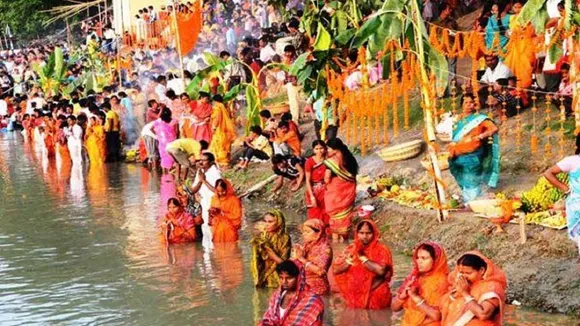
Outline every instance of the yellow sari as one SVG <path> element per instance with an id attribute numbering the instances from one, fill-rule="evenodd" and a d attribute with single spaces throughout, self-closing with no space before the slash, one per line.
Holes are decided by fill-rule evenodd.
<path id="1" fill-rule="evenodd" d="M 87 128 L 86 137 L 86 147 L 90 162 L 93 164 L 100 164 L 104 163 L 105 157 L 105 135 L 104 128 L 100 125 L 95 125 Z"/>
<path id="2" fill-rule="evenodd" d="M 211 117 L 212 128 L 214 131 L 210 146 L 209 151 L 215 155 L 216 161 L 220 166 L 228 166 L 230 159 L 231 145 L 236 137 L 235 125 L 233 120 L 230 116 L 228 109 L 222 103 L 216 102 L 214 105 Z"/>

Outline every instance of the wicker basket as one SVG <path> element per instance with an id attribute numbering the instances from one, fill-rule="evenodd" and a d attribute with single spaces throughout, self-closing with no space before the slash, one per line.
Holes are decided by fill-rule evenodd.
<path id="1" fill-rule="evenodd" d="M 393 146 L 382 149 L 377 152 L 377 155 L 381 157 L 384 161 L 389 162 L 404 160 L 413 158 L 417 156 L 421 153 L 422 149 L 423 141 L 421 140 L 413 140 L 415 141 L 408 142 Z"/>
<path id="2" fill-rule="evenodd" d="M 449 154 L 448 152 L 443 152 L 438 154 L 438 161 L 439 169 L 441 170 L 445 170 L 449 169 L 449 164 L 448 160 Z M 421 161 L 422 166 L 426 169 L 430 169 L 431 165 L 429 156 L 424 157 Z"/>
<path id="3" fill-rule="evenodd" d="M 502 216 L 502 209 L 500 205 L 500 201 L 496 199 L 490 199 L 486 200 L 474 200 L 469 202 L 468 204 L 471 209 L 474 213 L 481 214 L 490 217 L 497 217 Z"/>
<path id="4" fill-rule="evenodd" d="M 269 106 L 264 106 L 264 110 L 265 109 L 269 110 L 272 115 L 279 115 L 290 111 L 290 105 L 286 103 L 281 103 L 283 104 L 277 104 Z"/>

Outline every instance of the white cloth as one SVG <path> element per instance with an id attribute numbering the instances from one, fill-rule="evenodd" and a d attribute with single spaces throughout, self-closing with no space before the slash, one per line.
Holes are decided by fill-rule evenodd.
<path id="1" fill-rule="evenodd" d="M 0 117 L 4 117 L 4 116 L 8 115 L 8 108 L 6 100 L 0 99 Z"/>
<path id="2" fill-rule="evenodd" d="M 67 139 L 67 143 L 73 164 L 78 164 L 82 163 L 82 134 L 83 132 L 81 127 L 77 123 L 71 128 L 69 127 L 65 132 Z"/>
<path id="3" fill-rule="evenodd" d="M 277 54 L 272 45 L 268 44 L 265 47 L 260 50 L 260 60 L 264 63 L 268 63 L 272 58 L 274 56 Z"/>
<path id="4" fill-rule="evenodd" d="M 489 84 L 494 83 L 499 79 L 506 79 L 514 75 L 512 73 L 509 69 L 503 62 L 499 61 L 496 67 L 492 71 L 492 69 L 488 67 L 485 72 L 481 79 L 482 82 L 487 83 Z"/>
<path id="5" fill-rule="evenodd" d="M 154 121 L 150 122 L 144 126 L 141 132 L 141 136 L 144 137 L 146 136 L 155 139 L 157 139 L 157 135 L 152 132 L 151 129 L 152 128 L 154 123 L 155 123 L 155 119 Z"/>
<path id="6" fill-rule="evenodd" d="M 202 184 L 198 192 L 200 198 L 200 202 L 202 209 L 202 213 L 203 223 L 202 227 L 203 239 L 202 245 L 206 248 L 210 249 L 213 248 L 212 234 L 210 226 L 208 225 L 209 219 L 209 209 L 211 206 L 211 201 L 214 195 L 213 191 L 212 191 L 204 184 Z M 210 185 L 215 186 L 216 181 L 221 178 L 221 172 L 214 163 L 205 173 L 205 179 Z M 196 185 L 199 181 L 199 175 L 197 173 L 193 184 Z"/>
<path id="7" fill-rule="evenodd" d="M 167 82 L 167 88 L 172 90 L 176 93 L 175 94 L 179 96 L 181 94 L 185 92 L 183 80 L 180 78 L 175 78 Z"/>
<path id="8" fill-rule="evenodd" d="M 580 155 L 576 155 L 572 156 L 569 156 L 563 159 L 559 162 L 557 164 L 558 167 L 564 172 L 568 173 L 574 171 L 579 167 L 580 167 Z"/>

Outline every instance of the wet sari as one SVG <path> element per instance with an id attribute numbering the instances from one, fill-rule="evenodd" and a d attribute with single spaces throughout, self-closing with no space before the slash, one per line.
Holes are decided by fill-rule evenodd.
<path id="1" fill-rule="evenodd" d="M 179 214 L 166 213 L 161 225 L 162 229 L 162 235 L 169 244 L 193 242 L 197 240 L 197 234 L 195 228 L 196 225 L 200 225 L 202 221 L 200 217 L 194 217 L 182 210 Z"/>
<path id="2" fill-rule="evenodd" d="M 420 274 L 417 263 L 417 255 L 418 251 L 416 248 L 413 253 L 413 268 L 411 272 L 404 280 L 398 292 L 402 293 L 407 286 L 418 288 L 418 293 L 425 301 L 425 303 L 432 307 L 438 307 L 441 300 L 447 292 L 449 288 L 449 284 L 447 280 L 448 274 L 448 268 L 446 255 L 444 249 L 438 244 L 431 242 L 425 242 L 416 247 L 417 248 L 423 244 L 427 244 L 434 248 L 435 254 L 432 270 L 424 274 Z M 427 320 L 426 314 L 422 312 L 411 298 L 408 298 L 403 305 L 404 313 L 401 326 L 414 326 L 423 325 L 436 326 L 441 325 L 440 321 L 433 321 Z"/>
<path id="3" fill-rule="evenodd" d="M 462 194 L 464 203 L 474 200 L 482 194 L 481 185 L 485 184 L 490 187 L 495 188 L 499 182 L 500 160 L 499 136 L 494 133 L 491 145 L 485 140 L 465 143 L 461 141 L 467 137 L 474 137 L 480 134 L 486 128 L 486 124 L 492 123 L 488 116 L 481 114 L 471 114 L 458 122 L 453 130 L 452 139 L 455 144 L 451 149 L 467 153 L 454 156 L 449 161 L 449 165 L 451 173 L 462 190 Z"/>
<path id="4" fill-rule="evenodd" d="M 215 155 L 216 161 L 220 166 L 227 166 L 230 161 L 231 146 L 236 137 L 235 125 L 233 120 L 231 118 L 227 108 L 222 103 L 216 102 L 214 105 L 213 111 L 211 115 L 211 124 L 214 131 L 209 149 L 209 151 Z"/>
<path id="5" fill-rule="evenodd" d="M 238 232 L 241 227 L 242 221 L 242 202 L 235 194 L 233 188 L 230 183 L 226 181 L 227 187 L 226 194 L 223 198 L 216 195 L 212 196 L 210 210 L 215 209 L 220 211 L 216 214 L 211 215 L 213 242 L 233 242 L 238 241 Z"/>
<path id="6" fill-rule="evenodd" d="M 466 325 L 473 326 L 497 326 L 502 325 L 502 319 L 504 307 L 504 303 L 506 298 L 507 280 L 506 276 L 503 270 L 498 267 L 486 257 L 477 251 L 467 252 L 478 256 L 486 262 L 487 268 L 482 280 L 472 284 L 469 294 L 480 304 L 487 300 L 497 298 L 499 302 L 498 310 L 491 320 L 482 321 L 477 319 L 473 313 L 467 309 L 465 299 L 461 297 L 453 299 L 451 296 L 451 292 L 443 297 L 441 304 L 442 321 L 441 325 L 446 326 L 462 326 Z M 450 273 L 448 279 L 449 283 L 454 283 L 458 273 L 457 266 L 454 271 Z"/>
<path id="7" fill-rule="evenodd" d="M 310 180 L 312 187 L 312 191 L 315 198 L 314 202 L 307 190 L 305 197 L 305 200 L 307 208 L 307 219 L 321 219 L 327 226 L 329 222 L 329 218 L 325 208 L 325 195 L 326 189 L 324 183 L 324 179 L 326 168 L 324 162 L 316 163 L 314 157 L 310 157 L 305 164 L 305 169 L 306 173 L 310 173 Z"/>
<path id="8" fill-rule="evenodd" d="M 369 246 L 364 246 L 360 240 L 356 236 L 354 243 L 345 248 L 344 253 L 354 257 L 352 266 L 346 272 L 334 275 L 335 280 L 340 292 L 349 308 L 377 310 L 389 307 L 391 303 L 390 278 L 382 280 L 379 285 L 372 288 L 376 275 L 365 267 L 360 260 L 359 252 L 363 252 L 368 259 L 380 265 L 387 266 L 392 271 L 393 264 L 391 251 L 386 246 L 379 243 L 380 232 L 374 221 L 367 219 L 358 223 L 369 222 L 372 226 L 374 236 Z"/>
<path id="9" fill-rule="evenodd" d="M 321 326 L 323 322 L 324 310 L 324 303 L 321 297 L 311 291 L 307 283 L 304 268 L 300 262 L 292 260 L 298 267 L 300 271 L 297 281 L 297 288 L 291 300 L 286 307 L 285 313 L 281 316 L 280 313 L 280 307 L 285 294 L 280 287 L 273 295 L 269 302 L 269 306 L 264 315 L 262 320 L 257 324 L 260 326 L 317 326 Z"/>
<path id="10" fill-rule="evenodd" d="M 354 205 L 356 197 L 356 177 L 341 166 L 341 162 L 337 162 L 335 158 L 331 158 L 324 161 L 324 165 L 333 172 L 333 176 L 330 182 L 326 187 L 324 198 L 325 209 L 329 217 L 329 224 L 331 232 L 342 235 L 348 235 L 351 225 L 351 221 L 354 214 Z"/>
<path id="11" fill-rule="evenodd" d="M 177 137 L 175 127 L 175 119 L 168 123 L 160 119 L 159 119 L 154 122 L 153 127 L 157 136 L 158 140 L 158 144 L 159 152 L 161 160 L 161 167 L 165 169 L 169 169 L 173 166 L 174 162 L 173 158 L 166 150 L 166 146 L 170 143 L 174 141 Z"/>
<path id="12" fill-rule="evenodd" d="M 569 185 L 571 192 L 566 201 L 566 214 L 568 235 L 571 240 L 575 241 L 579 241 L 580 237 L 580 165 L 577 164 L 577 157 L 569 157 L 565 158 L 557 164 L 563 172 L 568 173 L 570 178 Z"/>
<path id="13" fill-rule="evenodd" d="M 263 231 L 251 240 L 252 250 L 251 270 L 254 281 L 254 285 L 259 288 L 266 287 L 271 288 L 275 288 L 279 286 L 279 278 L 276 272 L 276 262 L 270 259 L 265 248 L 269 247 L 283 260 L 290 258 L 291 246 L 291 239 L 287 232 L 284 215 L 279 210 L 275 209 L 268 213 L 276 218 L 277 228 L 274 232 Z"/>
<path id="14" fill-rule="evenodd" d="M 320 231 L 318 232 L 319 238 L 315 241 L 311 243 L 304 243 L 304 249 L 305 259 L 311 264 L 315 265 L 326 272 L 321 276 L 307 270 L 305 270 L 306 276 L 306 281 L 308 285 L 315 294 L 324 295 L 329 293 L 330 287 L 327 274 L 332 262 L 332 248 L 327 239 L 327 235 L 325 223 L 319 219 L 308 219 L 303 225 L 303 227 L 310 227 Z"/>

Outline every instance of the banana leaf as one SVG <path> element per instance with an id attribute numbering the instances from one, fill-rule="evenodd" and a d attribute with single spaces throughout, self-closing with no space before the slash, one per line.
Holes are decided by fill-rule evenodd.
<path id="1" fill-rule="evenodd" d="M 246 90 L 245 94 L 246 94 L 247 109 L 246 116 L 247 120 L 246 127 L 246 135 L 249 131 L 249 127 L 256 125 L 260 125 L 260 120 L 259 113 L 262 107 L 258 89 L 254 86 L 250 84 L 246 84 Z"/>
<path id="2" fill-rule="evenodd" d="M 536 15 L 540 12 L 540 9 L 545 6 L 546 0 L 529 0 L 522 8 L 516 20 L 517 23 L 521 26 L 525 26 L 533 20 Z"/>
<path id="3" fill-rule="evenodd" d="M 323 25 L 319 21 L 318 26 L 317 33 L 317 37 L 313 46 L 314 50 L 317 51 L 324 51 L 329 50 L 332 44 L 332 40 L 330 35 Z"/>
<path id="4" fill-rule="evenodd" d="M 334 41 L 339 45 L 344 45 L 348 44 L 356 33 L 356 29 L 352 28 L 344 31 L 335 37 Z"/>
<path id="5" fill-rule="evenodd" d="M 226 93 L 223 98 L 224 100 L 224 102 L 228 102 L 236 98 L 240 92 L 242 88 L 241 87 L 239 84 L 235 86 Z"/>
<path id="6" fill-rule="evenodd" d="M 288 71 L 290 75 L 296 76 L 297 75 L 299 71 L 303 69 L 307 62 L 307 59 L 310 54 L 311 53 L 307 52 L 299 56 L 294 62 Z"/>
<path id="7" fill-rule="evenodd" d="M 54 54 L 55 61 L 54 70 L 54 78 L 59 81 L 63 79 L 66 71 L 66 62 L 65 64 L 62 48 L 58 47 L 55 47 Z"/>
<path id="8" fill-rule="evenodd" d="M 381 16 L 375 16 L 367 21 L 360 29 L 356 34 L 351 45 L 352 48 L 358 48 L 364 44 L 372 35 L 376 33 L 381 26 Z"/>

